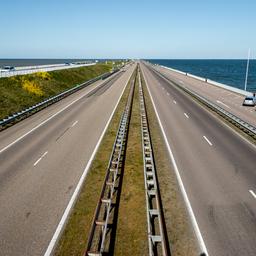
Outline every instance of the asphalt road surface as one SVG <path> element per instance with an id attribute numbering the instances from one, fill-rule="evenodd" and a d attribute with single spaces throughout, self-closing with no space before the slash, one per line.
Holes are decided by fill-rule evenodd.
<path id="1" fill-rule="evenodd" d="M 245 96 L 239 94 L 210 84 L 182 74 L 167 69 L 162 67 L 156 66 L 156 69 L 160 71 L 173 81 L 177 83 L 181 86 L 186 87 L 203 96 L 215 104 L 218 105 L 226 110 L 239 117 L 243 120 L 255 126 L 256 126 L 256 114 L 255 107 L 246 106 L 242 106 L 243 101 Z"/>
<path id="2" fill-rule="evenodd" d="M 209 255 L 224 256 L 256 256 L 256 148 L 224 124 L 207 110 L 155 73 L 150 66 L 141 64 L 145 77 L 169 143 L 172 150 L 182 179 Z"/>
<path id="3" fill-rule="evenodd" d="M 109 82 L 100 81 L 70 96 L 0 133 L 0 255 L 21 255 L 32 256 L 44 254 L 58 224 L 91 155 L 112 113 L 117 102 L 135 67 L 134 65 L 125 72 L 121 72 L 114 79 L 108 78 Z"/>

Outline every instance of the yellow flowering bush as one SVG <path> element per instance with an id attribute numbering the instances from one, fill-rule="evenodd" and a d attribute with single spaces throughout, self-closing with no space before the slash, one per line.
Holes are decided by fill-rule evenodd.
<path id="1" fill-rule="evenodd" d="M 34 74 L 35 77 L 40 78 L 46 80 L 50 80 L 51 79 L 51 75 L 47 72 L 38 72 Z"/>
<path id="2" fill-rule="evenodd" d="M 34 94 L 38 96 L 43 96 L 44 94 L 40 87 L 35 83 L 35 82 L 24 79 L 22 81 L 22 88 L 30 93 Z"/>

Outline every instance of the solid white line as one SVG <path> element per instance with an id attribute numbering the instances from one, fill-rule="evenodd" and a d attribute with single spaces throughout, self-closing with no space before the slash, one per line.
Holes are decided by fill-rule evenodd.
<path id="1" fill-rule="evenodd" d="M 75 121 L 72 125 L 71 127 L 74 127 L 78 122 L 79 121 Z"/>
<path id="2" fill-rule="evenodd" d="M 165 132 L 161 121 L 157 110 L 155 104 L 150 90 L 148 84 L 148 82 L 143 70 L 142 71 L 146 84 L 153 106 L 164 138 L 172 163 L 174 167 L 175 172 L 183 197 L 189 213 L 194 230 L 197 237 L 200 248 L 203 254 L 204 252 L 206 256 L 208 256 L 209 255 L 201 233 L 197 222 L 191 205 L 187 194 L 182 180 L 172 151 L 170 146 Z"/>
<path id="3" fill-rule="evenodd" d="M 82 186 L 85 179 L 88 171 L 94 158 L 102 140 L 105 134 L 114 114 L 119 103 L 126 88 L 131 76 L 129 76 L 129 77 L 124 88 L 123 89 L 121 94 L 107 123 L 97 143 L 89 160 L 86 166 L 71 198 L 58 225 L 54 234 L 52 238 L 44 255 L 45 256 L 50 256 L 52 253 L 61 232 L 64 226 L 72 208 L 74 204 Z"/>
<path id="4" fill-rule="evenodd" d="M 48 152 L 47 150 L 34 164 L 34 166 L 36 166 Z"/>
<path id="5" fill-rule="evenodd" d="M 213 145 L 206 136 L 203 136 L 203 137 L 207 142 L 211 147 Z"/>
<path id="6" fill-rule="evenodd" d="M 185 113 L 183 114 L 186 116 L 184 117 L 189 118 L 189 116 Z"/>
<path id="7" fill-rule="evenodd" d="M 216 100 L 216 102 L 225 106 L 228 108 L 231 108 L 229 106 L 222 102 L 218 100 Z"/>
<path id="8" fill-rule="evenodd" d="M 173 102 L 174 104 L 178 104 L 177 103 L 174 99 Z"/>
<path id="9" fill-rule="evenodd" d="M 256 195 L 253 190 L 249 190 L 249 191 L 254 198 L 256 199 Z"/>
<path id="10" fill-rule="evenodd" d="M 85 93 L 81 96 L 67 105 L 51 116 L 50 117 L 39 124 L 26 133 L 21 136 L 11 143 L 6 146 L 0 150 L 0 154 L 9 148 L 13 145 L 18 142 L 31 133 L 49 121 L 65 110 L 72 105 L 84 97 L 88 94 L 96 88 L 94 88 L 92 88 L 92 89 Z M 100 84 L 96 87 L 100 86 Z"/>

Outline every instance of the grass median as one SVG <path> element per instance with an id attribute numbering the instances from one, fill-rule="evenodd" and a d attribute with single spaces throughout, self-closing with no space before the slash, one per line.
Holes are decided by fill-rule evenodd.
<path id="1" fill-rule="evenodd" d="M 131 255 L 148 255 L 147 224 L 146 205 L 144 179 L 143 164 L 141 140 L 141 130 L 140 113 L 138 79 L 137 79 L 135 87 L 134 97 L 129 131 L 126 152 L 126 156 L 124 170 L 124 174 L 120 202 L 115 246 L 114 255 L 130 256 Z"/>
<path id="2" fill-rule="evenodd" d="M 172 256 L 198 256 L 199 252 L 194 232 L 188 214 L 183 197 L 182 197 L 178 182 L 169 156 L 155 112 L 144 80 L 142 75 L 142 83 L 147 111 L 149 126 L 154 154 L 156 168 L 164 214 L 166 229 Z"/>
<path id="3" fill-rule="evenodd" d="M 111 70 L 113 66 L 112 62 L 108 62 L 107 64 L 100 63 L 95 65 L 77 68 L 47 72 L 39 72 L 27 75 L 13 76 L 14 77 L 2 78 L 0 80 L 0 120 L 7 116 L 20 111 L 26 108 L 42 101 L 50 97 L 58 94 L 75 86 L 76 85 L 84 82 L 98 76 Z"/>
<path id="4" fill-rule="evenodd" d="M 125 107 L 126 102 L 130 89 L 130 81 L 128 86 L 127 86 L 122 97 L 99 148 L 82 188 L 78 199 L 73 209 L 61 238 L 55 250 L 54 255 L 65 256 L 65 255 L 69 256 L 82 255 L 86 248 L 88 237 L 97 203 L 99 198 L 106 172 L 110 156 L 115 139 L 120 119 Z"/>

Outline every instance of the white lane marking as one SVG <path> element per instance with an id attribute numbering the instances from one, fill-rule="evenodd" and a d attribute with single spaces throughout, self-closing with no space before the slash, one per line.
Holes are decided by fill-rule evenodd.
<path id="1" fill-rule="evenodd" d="M 74 127 L 78 122 L 79 121 L 75 121 L 72 125 L 71 127 Z"/>
<path id="2" fill-rule="evenodd" d="M 167 95 L 169 96 L 170 95 L 167 91 Z"/>
<path id="3" fill-rule="evenodd" d="M 85 93 L 81 96 L 67 105 L 51 116 L 50 117 L 39 124 L 26 133 L 21 136 L 14 141 L 9 144 L 0 150 L 0 154 L 9 148 L 13 145 L 18 142 L 31 133 L 49 121 L 65 110 L 72 105 L 84 97 L 88 94 L 95 89 L 95 88 L 92 88 L 92 89 Z M 102 84 L 99 84 L 96 88 L 100 85 Z"/>
<path id="4" fill-rule="evenodd" d="M 178 104 L 177 103 L 174 99 L 173 102 L 174 104 Z"/>
<path id="5" fill-rule="evenodd" d="M 162 87 L 162 90 L 164 90 L 164 87 Z"/>
<path id="6" fill-rule="evenodd" d="M 256 199 L 256 195 L 253 190 L 249 190 L 249 191 L 254 198 Z"/>
<path id="7" fill-rule="evenodd" d="M 203 137 L 207 142 L 211 147 L 213 145 L 210 141 L 206 136 L 203 136 Z"/>
<path id="8" fill-rule="evenodd" d="M 185 113 L 183 114 L 186 116 L 184 117 L 189 118 L 189 116 Z"/>
<path id="9" fill-rule="evenodd" d="M 47 156 L 45 155 L 49 152 L 47 151 L 34 163 L 34 167 L 35 166 L 41 161 L 44 156 Z"/>
<path id="10" fill-rule="evenodd" d="M 218 100 L 216 102 L 225 106 L 228 108 L 231 108 L 229 106 L 222 102 Z"/>
<path id="11" fill-rule="evenodd" d="M 190 216 L 193 227 L 198 240 L 199 245 L 202 252 L 203 253 L 205 253 L 205 256 L 209 256 L 207 249 L 200 230 L 197 222 L 191 205 L 187 194 L 182 180 L 172 151 L 169 143 L 164 129 L 157 110 L 150 90 L 149 88 L 147 79 L 145 75 L 144 75 L 144 70 L 142 70 L 142 72 L 144 76 L 145 81 L 151 100 L 154 109 L 161 129 L 163 135 L 171 160 L 174 167 L 175 172 L 184 200 L 188 210 L 189 216 Z M 169 80 L 164 79 L 167 81 Z"/>
<path id="12" fill-rule="evenodd" d="M 184 82 L 180 80 L 179 82 L 182 84 L 184 84 Z"/>
<path id="13" fill-rule="evenodd" d="M 110 116 L 102 133 L 97 143 L 89 160 L 83 172 L 71 198 L 67 206 L 59 223 L 50 242 L 44 255 L 45 256 L 50 256 L 52 253 L 56 243 L 57 242 L 62 230 L 65 225 L 67 219 L 79 193 L 85 179 L 88 171 L 94 158 L 102 140 L 111 121 L 113 116 L 126 88 L 131 76 L 130 75 L 123 90 L 115 106 L 113 111 Z"/>

